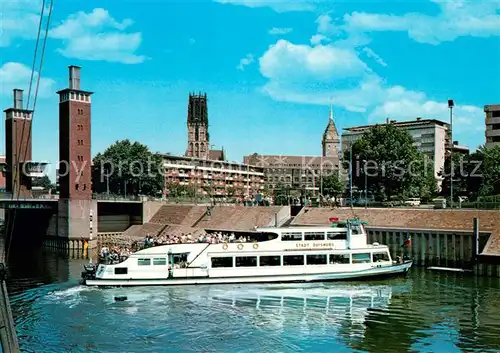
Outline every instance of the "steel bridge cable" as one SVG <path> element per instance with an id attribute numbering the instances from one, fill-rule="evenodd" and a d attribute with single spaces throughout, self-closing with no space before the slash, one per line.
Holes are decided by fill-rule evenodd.
<path id="1" fill-rule="evenodd" d="M 53 0 L 51 0 L 49 5 L 48 14 L 41 53 L 38 73 L 33 102 L 32 115 L 31 123 L 28 132 L 28 142 L 31 140 L 32 126 L 36 105 L 42 71 L 45 51 L 53 6 Z M 35 50 L 34 58 L 31 77 L 35 76 L 34 75 L 34 69 L 37 52 L 42 24 L 45 5 L 45 0 L 43 0 L 42 8 L 40 18 L 39 28 Z M 14 207 L 13 213 L 13 217 L 11 230 L 7 247 L 6 257 L 6 261 L 8 261 L 10 251 L 14 228 L 17 211 Z M 24 125 L 25 127 L 26 119 L 23 122 L 23 128 L 21 136 L 21 141 L 23 141 Z M 24 158 L 26 158 L 29 143 L 27 143 L 25 149 L 24 154 Z M 17 195 L 18 201 L 21 188 L 21 183 L 19 183 L 19 189 Z M 30 92 L 31 88 L 32 82 L 30 82 Z M 28 104 L 29 102 L 29 96 L 28 98 Z M 19 169 L 19 165 L 17 169 L 15 170 Z M 27 104 L 27 108 L 29 107 Z"/>

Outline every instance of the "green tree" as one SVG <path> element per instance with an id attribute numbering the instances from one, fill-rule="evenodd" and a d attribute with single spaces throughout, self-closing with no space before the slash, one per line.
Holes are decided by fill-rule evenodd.
<path id="1" fill-rule="evenodd" d="M 43 187 L 43 189 L 54 189 L 55 191 L 56 187 L 55 184 L 52 183 L 50 179 L 47 175 L 43 175 L 45 176 L 37 178 L 39 177 L 32 178 L 32 187 Z"/>
<path id="2" fill-rule="evenodd" d="M 470 155 L 466 155 L 455 153 L 453 155 L 453 179 L 454 201 L 457 201 L 459 196 L 466 196 L 471 200 L 475 200 L 477 197 L 483 185 L 483 177 L 482 173 L 484 154 L 482 149 L 479 149 Z M 446 157 L 444 166 L 439 174 L 442 178 L 441 191 L 441 196 L 449 197 L 451 190 L 451 160 L 450 155 Z"/>
<path id="3" fill-rule="evenodd" d="M 276 205 L 288 205 L 289 201 L 288 200 L 289 196 L 290 188 L 281 183 L 278 183 L 275 188 L 274 190 L 273 197 L 275 206 Z"/>
<path id="4" fill-rule="evenodd" d="M 436 180 L 434 176 L 434 163 L 424 155 L 413 145 L 414 141 L 409 133 L 392 125 L 376 125 L 364 133 L 361 138 L 352 144 L 352 164 L 350 164 L 350 152 L 344 154 L 344 161 L 351 169 L 353 184 L 361 190 L 365 189 L 365 181 L 368 187 L 368 192 L 373 194 L 377 200 L 387 200 L 396 196 L 400 199 L 411 197 L 420 197 L 429 198 L 436 190 Z"/>
<path id="5" fill-rule="evenodd" d="M 338 173 L 333 173 L 323 178 L 323 194 L 329 196 L 334 197 L 335 202 L 337 202 L 337 198 L 345 192 L 346 186 L 345 182 Z"/>
<path id="6" fill-rule="evenodd" d="M 481 166 L 481 171 L 483 178 L 483 183 L 480 192 L 481 196 L 500 195 L 500 146 L 494 146 L 496 147 L 485 148 L 481 148 L 480 150 L 483 156 L 483 162 Z"/>
<path id="7" fill-rule="evenodd" d="M 171 197 L 194 197 L 196 192 L 195 187 L 190 185 L 182 185 L 175 183 L 167 183 L 166 187 L 168 191 L 168 196 Z"/>
<path id="8" fill-rule="evenodd" d="M 109 183 L 109 192 L 115 194 L 125 194 L 157 196 L 162 193 L 163 185 L 163 159 L 160 155 L 152 153 L 146 145 L 126 139 L 126 140 L 117 141 L 103 152 L 96 155 L 93 160 L 93 170 L 92 174 L 93 182 L 93 191 L 99 193 L 106 192 L 108 183 Z"/>

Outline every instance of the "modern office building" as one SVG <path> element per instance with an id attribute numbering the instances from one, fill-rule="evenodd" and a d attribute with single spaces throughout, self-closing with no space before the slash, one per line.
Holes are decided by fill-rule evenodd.
<path id="1" fill-rule="evenodd" d="M 500 146 L 500 104 L 493 105 L 487 105 L 483 108 L 486 115 L 485 120 L 486 129 L 485 133 L 486 141 L 486 147 Z"/>
<path id="2" fill-rule="evenodd" d="M 423 119 L 419 117 L 415 120 L 398 122 L 395 120 L 387 120 L 385 124 L 378 124 L 382 126 L 391 124 L 398 128 L 408 131 L 414 141 L 414 145 L 424 154 L 434 161 L 434 170 L 436 177 L 443 167 L 445 162 L 445 158 L 451 150 L 451 135 L 448 123 L 434 119 Z M 364 132 L 376 125 L 367 125 L 345 128 L 345 132 L 342 135 L 342 152 L 346 153 L 354 142 L 362 137 Z M 470 153 L 468 147 L 458 145 L 458 141 L 453 141 L 453 152 L 466 154 Z"/>

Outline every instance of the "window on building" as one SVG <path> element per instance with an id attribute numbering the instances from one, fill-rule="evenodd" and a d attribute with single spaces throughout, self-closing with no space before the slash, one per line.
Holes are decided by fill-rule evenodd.
<path id="1" fill-rule="evenodd" d="M 326 265 L 327 263 L 327 256 L 326 254 L 324 254 L 319 255 L 307 255 L 306 257 L 307 265 Z"/>
<path id="2" fill-rule="evenodd" d="M 281 266 L 281 257 L 279 256 L 260 256 L 259 261 L 259 265 L 262 266 Z"/>
<path id="3" fill-rule="evenodd" d="M 75 184 L 75 190 L 79 190 L 79 184 Z"/>
<path id="4" fill-rule="evenodd" d="M 86 190 L 86 184 L 83 184 L 83 190 Z"/>
<path id="5" fill-rule="evenodd" d="M 283 258 L 283 265 L 286 266 L 297 266 L 304 265 L 304 255 L 284 255 Z"/>

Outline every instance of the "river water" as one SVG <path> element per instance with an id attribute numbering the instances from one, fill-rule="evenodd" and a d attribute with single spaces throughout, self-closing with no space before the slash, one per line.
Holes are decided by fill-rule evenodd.
<path id="1" fill-rule="evenodd" d="M 22 350 L 28 352 L 295 352 L 500 352 L 500 280 L 480 278 L 454 273 L 438 273 L 413 267 L 408 278 L 363 282 L 319 284 L 157 287 L 102 289 L 85 288 L 78 283 L 83 264 L 89 260 L 73 259 L 52 253 L 11 254 L 9 288 L 14 318 Z M 127 296 L 126 301 L 115 301 L 115 296 Z"/>

